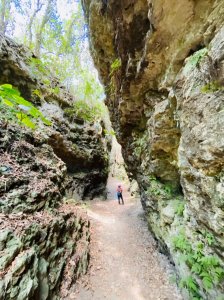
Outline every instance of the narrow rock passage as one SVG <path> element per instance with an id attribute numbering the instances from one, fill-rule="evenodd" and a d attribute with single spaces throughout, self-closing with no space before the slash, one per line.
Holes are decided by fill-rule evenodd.
<path id="1" fill-rule="evenodd" d="M 170 279 L 173 275 L 173 271 L 166 258 L 158 252 L 154 240 L 148 231 L 146 222 L 143 217 L 143 212 L 139 200 L 131 198 L 127 190 L 124 190 L 124 195 L 125 205 L 119 205 L 115 199 L 116 186 L 119 182 L 116 179 L 110 178 L 108 183 L 109 193 L 109 200 L 105 201 L 94 201 L 88 212 L 93 224 L 93 235 L 92 266 L 85 285 L 81 284 L 78 289 L 78 293 L 72 293 L 68 299 L 88 300 L 92 299 L 97 300 L 105 299 L 112 300 L 141 300 L 145 299 L 160 300 L 177 300 L 182 298 L 179 292 L 174 284 L 170 283 Z"/>

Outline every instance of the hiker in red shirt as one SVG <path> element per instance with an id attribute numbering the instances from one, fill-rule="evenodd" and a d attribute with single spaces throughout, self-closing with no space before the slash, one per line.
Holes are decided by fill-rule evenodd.
<path id="1" fill-rule="evenodd" d="M 119 204 L 123 204 L 124 206 L 124 203 L 122 193 L 123 192 L 121 186 L 122 185 L 118 185 L 117 190 L 117 194 L 118 202 Z M 120 201 L 121 199 L 122 203 Z"/>

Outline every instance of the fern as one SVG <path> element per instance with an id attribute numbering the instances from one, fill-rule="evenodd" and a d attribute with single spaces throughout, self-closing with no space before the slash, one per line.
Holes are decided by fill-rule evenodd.
<path id="1" fill-rule="evenodd" d="M 184 287 L 191 291 L 198 293 L 198 285 L 195 280 L 194 280 L 192 276 L 188 276 L 190 277 L 183 278 L 180 283 L 180 286 L 183 287 Z"/>
<path id="2" fill-rule="evenodd" d="M 204 245 L 202 241 L 199 241 L 193 248 L 190 242 L 186 237 L 183 230 L 179 235 L 173 238 L 173 246 L 176 251 L 180 251 L 182 253 L 180 256 L 181 261 L 185 263 L 190 269 L 192 273 L 198 276 L 202 282 L 204 290 L 207 292 L 211 289 L 222 281 L 224 276 L 224 269 L 220 265 L 218 257 L 211 255 L 204 255 Z M 191 296 L 195 297 L 195 287 L 191 279 L 188 278 L 188 281 L 186 278 L 181 281 L 181 285 L 188 289 Z"/>
<path id="3" fill-rule="evenodd" d="M 204 287 L 207 291 L 211 289 L 213 286 L 213 284 L 212 277 L 208 275 L 209 276 L 204 276 L 202 280 L 203 282 Z"/>

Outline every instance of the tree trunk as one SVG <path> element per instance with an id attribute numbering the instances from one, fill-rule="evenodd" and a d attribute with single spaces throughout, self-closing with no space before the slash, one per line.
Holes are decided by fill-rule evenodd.
<path id="1" fill-rule="evenodd" d="M 35 18 L 37 14 L 41 9 L 43 5 L 44 4 L 40 3 L 40 0 L 37 0 L 36 8 L 31 16 L 29 21 L 27 31 L 28 29 L 28 42 L 30 49 L 32 45 L 33 36 L 32 33 L 32 26 Z"/>
<path id="2" fill-rule="evenodd" d="M 49 20 L 50 18 L 50 14 L 52 10 L 53 5 L 51 4 L 52 0 L 48 0 L 47 2 L 47 6 L 42 19 L 39 29 L 37 31 L 36 36 L 35 53 L 38 56 L 40 56 L 41 47 L 42 41 L 42 37 L 44 29 L 44 28 L 46 24 Z"/>
<path id="3" fill-rule="evenodd" d="M 5 35 L 6 31 L 6 17 L 5 19 L 6 10 L 7 0 L 1 0 L 0 13 L 0 34 Z"/>

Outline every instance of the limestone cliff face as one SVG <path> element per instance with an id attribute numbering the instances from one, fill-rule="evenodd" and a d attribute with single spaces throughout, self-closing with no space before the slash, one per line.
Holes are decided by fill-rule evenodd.
<path id="1" fill-rule="evenodd" d="M 107 177 L 108 161 L 107 141 L 100 130 L 93 124 L 71 117 L 69 110 L 75 100 L 59 83 L 55 78 L 38 69 L 40 62 L 26 49 L 7 38 L 0 37 L 0 84 L 10 84 L 18 88 L 24 98 L 35 103 L 47 118 L 51 120 L 52 126 L 47 127 L 42 124 L 37 130 L 33 131 L 0 119 L 0 257 L 0 299 L 65 299 L 69 289 L 79 276 L 87 271 L 89 259 L 89 247 L 90 237 L 89 222 L 83 211 L 63 200 L 72 198 L 76 200 L 95 197 L 104 194 Z"/>
<path id="2" fill-rule="evenodd" d="M 158 1 L 154 0 L 126 0 L 120 1 L 82 0 L 89 27 L 92 55 L 106 89 L 112 122 L 123 150 L 123 155 L 129 172 L 138 182 L 141 192 L 141 200 L 146 211 L 150 227 L 163 248 L 174 261 L 181 278 L 181 284 L 184 288 L 186 297 L 204 299 L 218 298 L 223 299 L 224 227 L 224 179 L 223 175 L 224 153 L 224 2 L 220 0 L 215 1 L 205 0 Z M 203 265 L 203 261 L 208 261 L 207 266 Z M 193 281 L 192 286 L 188 281 Z"/>

